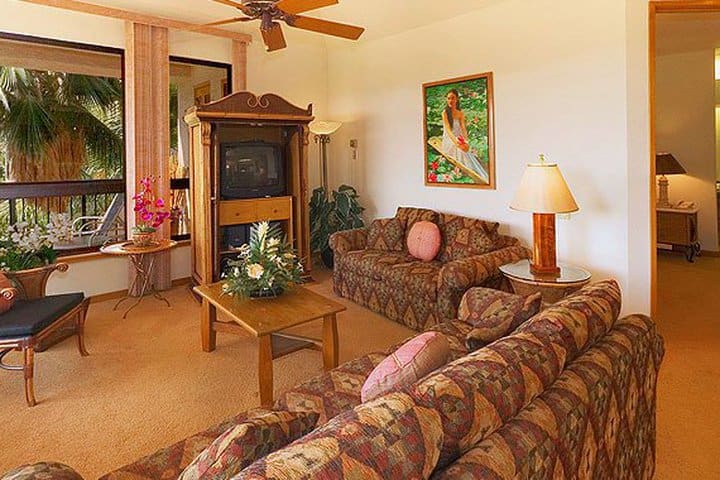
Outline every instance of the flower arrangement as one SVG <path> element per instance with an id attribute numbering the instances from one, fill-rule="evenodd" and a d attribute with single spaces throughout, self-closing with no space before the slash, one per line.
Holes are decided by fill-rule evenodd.
<path id="1" fill-rule="evenodd" d="M 136 225 L 132 228 L 133 240 L 138 246 L 145 246 L 150 244 L 151 236 L 161 224 L 170 218 L 170 213 L 166 207 L 164 200 L 160 197 L 156 197 L 152 187 L 154 183 L 158 181 L 157 177 L 151 176 L 144 178 L 139 182 L 142 188 L 140 192 L 132 197 L 134 204 L 134 210 L 138 216 Z"/>
<path id="2" fill-rule="evenodd" d="M 276 296 L 288 290 L 293 284 L 302 283 L 301 277 L 303 268 L 291 246 L 287 243 L 279 226 L 275 225 L 271 226 L 268 222 L 262 222 L 252 226 L 249 244 L 242 245 L 238 250 L 238 256 L 236 260 L 229 261 L 224 276 L 223 290 L 224 294 L 254 297 Z"/>
<path id="3" fill-rule="evenodd" d="M 57 257 L 57 252 L 53 249 L 53 244 L 63 239 L 66 234 L 67 225 L 69 221 L 66 215 L 60 215 L 52 214 L 48 226 L 30 224 L 26 222 L 17 222 L 0 232 L 0 270 L 7 271 L 18 271 L 35 268 L 54 263 Z"/>

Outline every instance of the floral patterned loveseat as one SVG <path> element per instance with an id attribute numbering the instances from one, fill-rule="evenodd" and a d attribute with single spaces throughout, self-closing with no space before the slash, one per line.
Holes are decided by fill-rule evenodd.
<path id="1" fill-rule="evenodd" d="M 519 239 L 499 234 L 497 223 L 420 208 L 399 207 L 395 217 L 402 221 L 406 235 L 414 223 L 427 220 L 438 225 L 442 236 L 442 244 L 438 255 L 433 262 L 423 262 L 412 257 L 407 251 L 372 250 L 367 248 L 368 229 L 359 229 L 337 232 L 330 238 L 330 245 L 334 252 L 335 264 L 333 277 L 335 293 L 420 332 L 442 321 L 455 318 L 460 301 L 464 293 L 474 285 L 504 290 L 508 288 L 498 267 L 530 257 L 531 252 L 520 245 Z M 472 255 L 472 251 L 484 253 Z"/>
<path id="2" fill-rule="evenodd" d="M 470 479 L 557 478 L 650 480 L 655 469 L 655 439 L 656 383 L 664 346 L 652 319 L 638 314 L 618 319 L 621 308 L 620 291 L 614 280 L 590 285 L 525 322 L 516 331 L 474 352 L 467 352 L 464 340 L 471 326 L 459 320 L 444 322 L 431 328 L 448 336 L 452 353 L 450 363 L 416 382 L 365 404 L 360 401 L 362 384 L 373 369 L 395 347 L 350 361 L 285 393 L 275 405 L 274 410 L 317 413 L 320 417 L 313 432 L 258 460 L 231 478 L 238 480 L 375 479 Z M 226 429 L 258 413 L 248 412 L 104 476 L 102 480 L 145 480 L 177 478 L 190 461 Z M 83 480 L 70 467 L 48 463 L 23 466 L 3 476 L 1 480 Z"/>

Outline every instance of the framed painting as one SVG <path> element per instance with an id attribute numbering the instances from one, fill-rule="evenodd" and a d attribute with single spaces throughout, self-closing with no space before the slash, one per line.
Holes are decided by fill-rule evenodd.
<path id="1" fill-rule="evenodd" d="M 423 84 L 424 113 L 425 169 L 425 185 L 443 187 L 459 187 L 495 189 L 495 161 L 493 99 L 493 73 L 484 73 L 476 75 Z"/>

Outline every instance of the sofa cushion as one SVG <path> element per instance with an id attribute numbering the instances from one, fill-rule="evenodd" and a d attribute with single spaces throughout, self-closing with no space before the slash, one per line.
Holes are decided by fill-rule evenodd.
<path id="1" fill-rule="evenodd" d="M 408 392 L 419 405 L 438 411 L 442 420 L 444 439 L 438 466 L 444 468 L 483 439 L 492 434 L 506 422 L 516 415 L 554 382 L 568 363 L 600 339 L 612 326 L 619 310 L 619 290 L 615 282 L 605 282 L 585 287 L 580 293 L 559 302 L 523 324 L 511 335 L 503 338 L 446 366 L 417 383 Z"/>
<path id="2" fill-rule="evenodd" d="M 406 387 L 442 366 L 447 362 L 450 355 L 450 348 L 448 340 L 445 336 L 437 332 L 426 332 L 415 337 L 408 341 L 387 357 L 370 373 L 361 390 L 361 401 L 365 402 L 375 399 L 391 391 Z"/>
<path id="3" fill-rule="evenodd" d="M 422 221 L 427 221 L 438 224 L 439 220 L 439 213 L 429 209 L 414 207 L 398 207 L 395 217 L 405 222 L 405 242 L 406 240 L 411 228 L 416 223 Z"/>
<path id="4" fill-rule="evenodd" d="M 475 327 L 468 333 L 466 345 L 470 351 L 476 350 L 512 332 L 520 325 L 539 312 L 542 305 L 542 297 L 539 292 L 528 296 L 522 296 L 491 289 L 477 287 L 469 290 L 463 296 L 458 311 L 458 318 L 469 323 Z"/>
<path id="5" fill-rule="evenodd" d="M 399 290 L 408 292 L 414 295 L 424 297 L 430 300 L 435 300 L 437 293 L 437 287 L 439 272 L 443 265 L 438 262 L 424 262 L 415 260 L 414 262 L 400 263 L 384 268 L 380 273 L 384 281 L 389 283 L 394 286 Z"/>
<path id="6" fill-rule="evenodd" d="M 220 423 L 204 431 L 186 438 L 176 443 L 112 472 L 100 477 L 100 480 L 142 480 L 173 479 L 177 478 L 190 462 L 194 459 L 218 437 L 230 427 L 243 422 L 249 419 L 269 413 L 269 410 L 258 408 L 241 413 L 235 417 Z"/>
<path id="7" fill-rule="evenodd" d="M 70 467 L 64 464 L 53 462 L 40 462 L 42 463 L 29 464 L 16 468 L 2 475 L 1 480 L 27 480 L 31 479 L 40 480 L 48 479 L 55 480 L 83 480 L 82 476 Z"/>
<path id="8" fill-rule="evenodd" d="M 253 462 L 287 445 L 293 441 L 311 432 L 314 428 L 319 417 L 317 413 L 279 411 L 266 414 L 232 426 L 217 438 L 189 464 L 180 476 L 179 480 L 211 479 L 215 480 L 231 478 Z"/>
<path id="9" fill-rule="evenodd" d="M 280 396 L 275 404 L 275 410 L 281 410 L 315 412 L 319 414 L 318 425 L 322 425 L 339 414 L 353 408 L 361 403 L 361 388 L 369 374 L 387 355 L 379 352 L 368 354 L 345 363 L 334 369 L 300 384 Z"/>
<path id="10" fill-rule="evenodd" d="M 435 223 L 424 221 L 414 223 L 407 236 L 407 247 L 408 251 L 413 257 L 422 261 L 427 262 L 434 260 L 440 250 L 441 240 L 441 235 L 438 227 Z"/>
<path id="11" fill-rule="evenodd" d="M 439 458 L 443 437 L 439 414 L 435 410 L 419 407 L 408 394 L 396 392 L 361 405 L 337 417 L 327 424 L 304 437 L 256 462 L 235 477 L 236 480 L 284 479 L 374 479 L 426 479 L 430 477 Z"/>
<path id="12" fill-rule="evenodd" d="M 498 232 L 499 223 L 450 214 L 441 214 L 439 225 L 443 235 L 443 244 L 439 259 L 444 263 L 490 252 L 498 248 L 499 236 Z"/>
<path id="13" fill-rule="evenodd" d="M 450 480 L 470 478 L 528 478 L 528 468 L 532 468 L 532 478 L 554 478 L 579 479 L 592 478 L 637 479 L 652 478 L 655 461 L 655 386 L 662 353 L 662 343 L 650 318 L 636 315 L 618 320 L 609 333 L 587 351 L 566 367 L 558 379 L 526 408 L 444 470 L 434 472 L 433 480 Z"/>
<path id="14" fill-rule="evenodd" d="M 404 250 L 405 234 L 405 222 L 398 218 L 389 218 L 387 219 L 377 219 L 372 222 L 368 230 L 367 245 L 367 249 L 385 251 L 395 251 L 400 252 Z"/>
<path id="15" fill-rule="evenodd" d="M 391 266 L 417 261 L 406 252 L 394 252 L 375 250 L 359 250 L 348 252 L 337 261 L 336 268 L 349 272 L 376 280 L 382 280 L 385 274 Z"/>
<path id="16" fill-rule="evenodd" d="M 18 300 L 12 309 L 0 316 L 0 338 L 18 337 L 35 335 L 53 323 L 61 316 L 80 304 L 84 299 L 84 295 L 80 293 L 71 293 L 69 294 L 54 295 L 32 300 Z"/>

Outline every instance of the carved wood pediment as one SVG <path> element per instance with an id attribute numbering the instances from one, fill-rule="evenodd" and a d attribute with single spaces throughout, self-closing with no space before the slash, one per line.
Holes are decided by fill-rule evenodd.
<path id="1" fill-rule="evenodd" d="M 309 122 L 313 120 L 313 112 L 312 103 L 303 109 L 292 104 L 278 95 L 270 93 L 258 96 L 250 92 L 236 92 L 216 101 L 207 104 L 191 107 L 186 111 L 186 115 L 195 115 L 203 119 L 214 118 L 262 118 L 282 120 L 290 120 L 302 122 Z"/>

